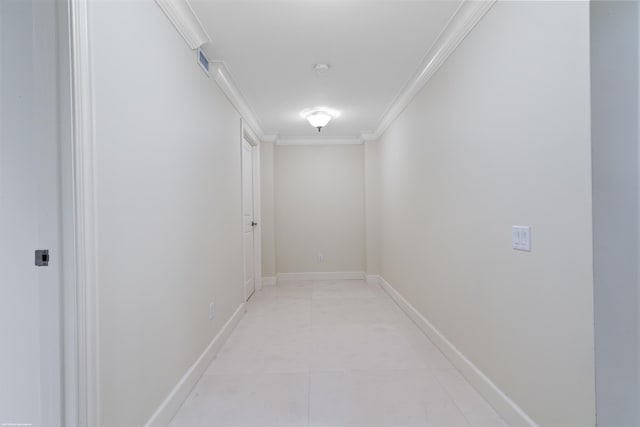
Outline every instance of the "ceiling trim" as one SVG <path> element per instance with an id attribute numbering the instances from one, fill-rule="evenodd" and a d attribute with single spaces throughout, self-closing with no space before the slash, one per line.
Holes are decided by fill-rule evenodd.
<path id="1" fill-rule="evenodd" d="M 277 140 L 276 145 L 358 145 L 364 142 L 361 138 L 345 137 L 315 137 L 313 138 L 282 138 Z"/>
<path id="2" fill-rule="evenodd" d="M 494 4 L 496 0 L 463 0 L 458 8 L 434 44 L 424 58 L 418 69 L 381 117 L 379 124 L 374 132 L 361 132 L 361 138 L 365 141 L 371 141 L 379 139 L 386 130 L 408 105 L 475 26 Z"/>
<path id="3" fill-rule="evenodd" d="M 257 119 L 255 114 L 245 99 L 240 92 L 224 62 L 220 61 L 213 61 L 212 64 L 214 71 L 213 75 L 216 82 L 220 88 L 241 116 L 245 122 L 261 142 L 269 142 L 274 143 L 277 139 L 277 135 L 269 135 L 265 134 Z"/>
<path id="4" fill-rule="evenodd" d="M 259 145 L 260 140 L 259 139 L 248 125 L 244 119 L 242 121 L 242 136 L 250 145 L 254 146 Z"/>
<path id="5" fill-rule="evenodd" d="M 188 0 L 155 0 L 158 5 L 181 35 L 189 47 L 194 50 L 211 41 L 209 36 L 191 7 Z"/>

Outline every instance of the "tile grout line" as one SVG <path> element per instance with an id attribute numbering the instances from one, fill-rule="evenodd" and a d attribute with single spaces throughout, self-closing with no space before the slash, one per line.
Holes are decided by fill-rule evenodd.
<path id="1" fill-rule="evenodd" d="M 307 332 L 309 335 L 309 340 L 305 343 L 307 347 L 307 352 L 305 355 L 307 363 L 307 390 L 308 394 L 307 399 L 307 419 L 306 423 L 307 427 L 311 427 L 311 401 L 314 397 L 316 401 L 316 414 L 314 414 L 316 420 L 315 425 L 322 421 L 326 416 L 325 411 L 325 402 L 322 400 L 325 393 L 324 377 L 316 374 L 328 373 L 332 374 L 337 372 L 343 375 L 336 376 L 339 380 L 343 377 L 349 373 L 356 373 L 360 372 L 369 373 L 382 372 L 387 373 L 393 377 L 399 372 L 418 369 L 429 373 L 434 376 L 435 383 L 439 385 L 442 391 L 441 398 L 448 398 L 449 402 L 453 403 L 452 407 L 448 410 L 454 418 L 458 420 L 457 423 L 471 427 L 475 424 L 471 421 L 476 419 L 472 412 L 468 414 L 462 410 L 460 405 L 464 405 L 465 399 L 461 399 L 460 404 L 454 397 L 456 388 L 451 390 L 446 385 L 446 378 L 437 375 L 436 365 L 419 368 L 390 368 L 385 366 L 381 366 L 375 369 L 371 368 L 360 369 L 356 368 L 350 368 L 346 370 L 340 369 L 336 371 L 334 369 L 322 370 L 315 370 L 312 368 L 315 358 L 314 349 L 323 349 L 322 343 L 314 340 L 313 328 L 315 327 L 315 322 L 318 321 L 320 326 L 324 326 L 328 315 L 336 314 L 337 315 L 344 314 L 342 309 L 337 311 L 330 311 L 326 312 L 322 310 L 325 302 L 322 297 L 326 295 L 322 288 L 318 288 L 318 293 L 314 293 L 316 281 L 313 281 L 310 291 L 305 291 L 301 299 L 294 298 L 305 305 L 302 306 L 307 310 L 307 316 L 309 328 Z M 277 302 L 276 306 L 280 307 L 280 303 L 287 303 L 290 296 L 288 292 L 279 293 L 270 295 L 269 299 L 262 301 L 254 300 L 254 302 L 264 303 Z M 404 320 L 406 314 L 390 299 L 389 295 L 385 293 L 375 294 L 373 297 L 379 301 L 392 301 L 390 312 L 402 314 L 400 317 Z M 371 315 L 375 316 L 376 312 L 381 308 L 376 305 L 372 306 L 368 302 L 364 311 L 360 313 L 366 321 L 363 325 L 369 325 Z M 342 307 L 347 309 L 360 306 L 362 301 L 361 298 L 372 296 L 368 294 L 361 294 L 357 298 L 347 299 L 346 304 Z M 399 336 L 407 341 L 408 347 L 416 353 L 418 349 L 412 340 L 414 335 L 402 333 Z M 265 316 L 275 316 L 280 313 L 280 309 L 274 310 L 270 310 L 262 314 Z M 314 310 L 314 302 L 318 301 L 322 302 L 320 311 Z M 432 343 L 430 339 L 421 332 L 418 336 L 422 339 Z M 316 395 L 312 397 L 312 385 L 316 383 Z M 331 327 L 321 333 L 330 333 L 335 332 L 335 329 Z M 385 325 L 390 320 L 383 316 L 380 321 Z M 296 417 L 300 425 L 304 425 L 304 417 L 300 418 Z M 255 329 L 261 322 L 254 322 L 250 325 Z M 409 318 L 409 324 L 416 328 L 417 326 Z M 424 357 L 430 357 L 420 352 L 420 361 Z M 347 321 L 353 321 L 354 319 L 347 316 Z M 299 404 L 304 404 L 304 401 L 298 400 Z M 455 416 L 454 412 L 456 409 L 459 415 Z M 304 300 L 308 300 L 308 304 L 304 304 Z M 304 369 L 298 373 L 304 374 Z M 316 382 L 314 383 L 311 382 L 314 377 Z M 302 385 L 298 379 L 296 383 Z M 298 313 L 304 313 L 304 311 L 298 311 Z M 312 378 L 312 374 L 317 375 Z M 339 381 L 335 384 L 341 384 Z M 314 296 L 319 297 L 321 298 L 314 298 Z M 426 398 L 431 399 L 428 395 Z M 439 350 L 438 353 L 443 354 Z M 319 382 L 317 378 L 321 378 Z M 291 372 L 292 374 L 298 372 Z"/>
<path id="2" fill-rule="evenodd" d="M 307 410 L 307 427 L 311 426 L 310 425 L 310 416 L 311 404 L 310 406 L 311 400 L 311 374 L 310 369 L 307 375 L 308 377 L 308 389 Z"/>
<path id="3" fill-rule="evenodd" d="M 432 375 L 433 374 L 436 381 L 442 388 L 458 410 L 464 418 L 468 424 L 468 426 L 474 427 L 473 426 L 473 424 L 469 419 L 465 412 L 460 407 L 458 403 L 448 389 L 441 381 L 435 373 L 435 372 L 431 371 Z"/>
<path id="4" fill-rule="evenodd" d="M 316 282 L 311 282 L 311 291 L 309 294 L 309 347 L 307 353 L 307 366 L 308 370 L 307 375 L 307 427 L 311 426 L 311 353 L 313 350 L 313 284 Z"/>

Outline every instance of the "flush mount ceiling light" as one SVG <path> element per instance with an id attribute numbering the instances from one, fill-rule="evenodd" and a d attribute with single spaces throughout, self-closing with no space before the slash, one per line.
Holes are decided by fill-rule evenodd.
<path id="1" fill-rule="evenodd" d="M 330 109 L 322 107 L 317 107 L 312 109 L 307 109 L 301 112 L 301 116 L 307 120 L 312 126 L 318 129 L 319 133 L 323 127 L 327 125 L 330 120 L 337 117 L 339 115 L 337 111 Z"/>
<path id="2" fill-rule="evenodd" d="M 306 118 L 310 124 L 318 129 L 319 133 L 323 127 L 327 125 L 332 118 L 329 114 L 323 111 L 315 111 L 306 116 Z"/>

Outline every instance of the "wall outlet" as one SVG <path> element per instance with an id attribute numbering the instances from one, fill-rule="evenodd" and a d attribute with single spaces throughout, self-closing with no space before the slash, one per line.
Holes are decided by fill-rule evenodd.
<path id="1" fill-rule="evenodd" d="M 518 250 L 527 251 L 531 252 L 530 231 L 530 226 L 512 226 L 512 248 Z"/>
<path id="2" fill-rule="evenodd" d="M 214 316 L 214 304 L 212 301 L 209 305 L 209 319 L 212 320 L 213 320 Z"/>
<path id="3" fill-rule="evenodd" d="M 323 263 L 324 261 L 324 255 L 322 253 L 318 253 L 317 258 L 318 263 Z"/>

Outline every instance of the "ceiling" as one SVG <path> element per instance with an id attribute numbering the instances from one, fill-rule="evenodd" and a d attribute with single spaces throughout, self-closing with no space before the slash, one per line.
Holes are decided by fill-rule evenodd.
<path id="1" fill-rule="evenodd" d="M 211 60 L 224 62 L 236 85 L 266 134 L 277 134 L 280 141 L 316 138 L 360 138 L 361 133 L 375 130 L 385 113 L 419 68 L 429 50 L 458 8 L 460 0 L 437 1 L 417 0 L 190 0 L 191 6 L 212 41 L 205 49 Z M 340 116 L 329 123 L 320 134 L 300 116 L 301 110 L 317 106 L 329 107 L 340 112 Z M 327 76 L 318 76 L 312 67 L 319 63 L 329 63 L 331 67 Z"/>

